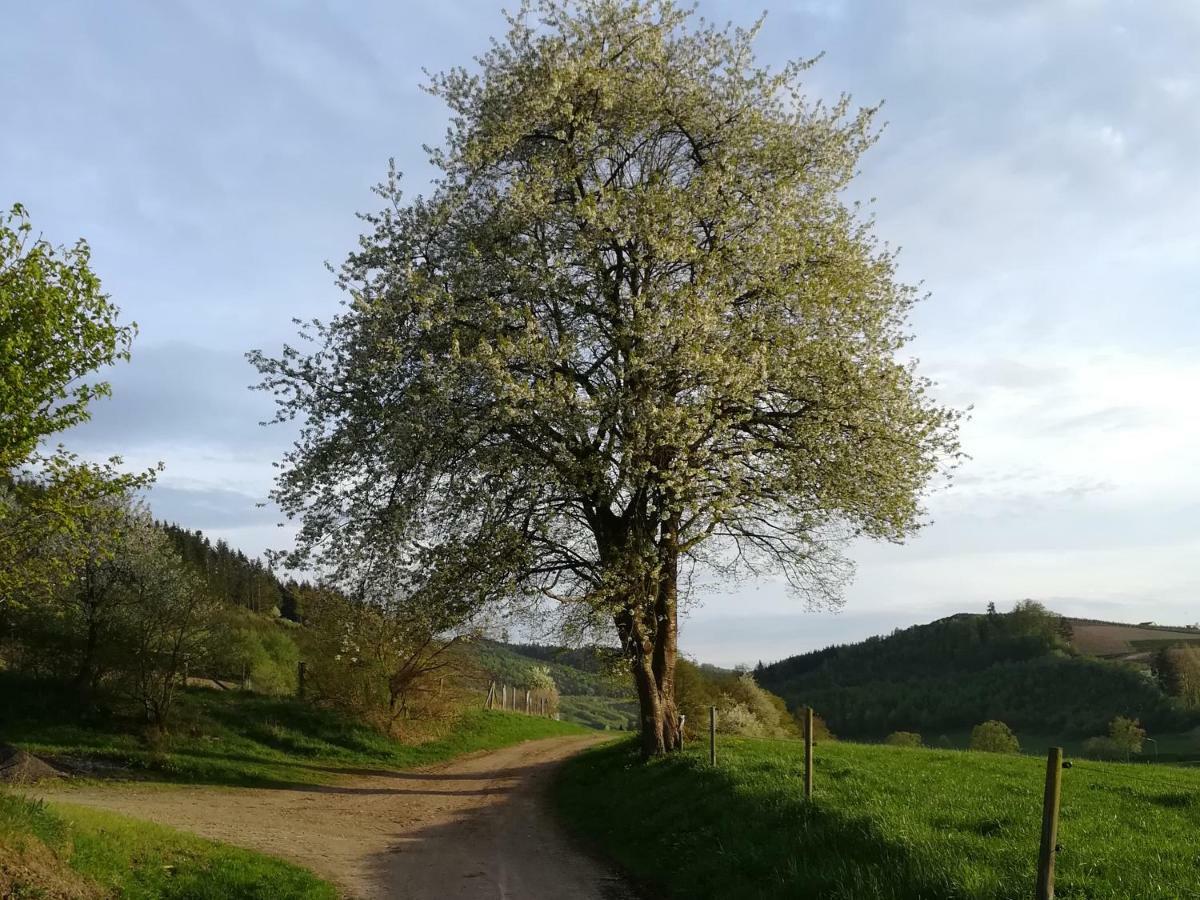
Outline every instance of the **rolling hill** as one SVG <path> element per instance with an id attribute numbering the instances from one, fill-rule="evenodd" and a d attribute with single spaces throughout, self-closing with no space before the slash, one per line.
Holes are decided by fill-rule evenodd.
<path id="1" fill-rule="evenodd" d="M 961 731 L 988 719 L 999 719 L 1026 734 L 1067 738 L 1103 734 L 1110 719 L 1119 715 L 1140 719 L 1153 732 L 1183 732 L 1200 724 L 1200 712 L 1166 694 L 1145 659 L 1135 658 L 1157 646 L 1200 640 L 1200 633 L 1189 630 L 1063 619 L 1036 604 L 1024 603 L 1008 614 L 961 614 L 853 644 L 835 646 L 785 659 L 755 671 L 761 685 L 783 697 L 792 708 L 812 704 L 838 736 L 874 740 L 896 730 L 919 731 L 931 739 Z"/>

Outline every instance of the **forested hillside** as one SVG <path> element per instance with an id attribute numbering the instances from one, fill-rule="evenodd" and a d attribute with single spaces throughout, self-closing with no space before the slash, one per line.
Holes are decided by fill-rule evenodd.
<path id="1" fill-rule="evenodd" d="M 1116 715 L 1136 718 L 1153 730 L 1180 731 L 1200 723 L 1200 712 L 1166 691 L 1158 673 L 1124 663 L 1101 660 L 1080 654 L 1071 646 L 1069 622 L 1033 603 L 1021 603 L 1011 613 L 963 614 L 850 645 L 839 645 L 783 660 L 756 671 L 761 684 L 782 696 L 792 708 L 811 704 L 840 736 L 874 739 L 900 729 L 936 734 L 964 729 L 989 719 L 999 719 L 1018 731 L 1075 736 L 1100 734 Z"/>

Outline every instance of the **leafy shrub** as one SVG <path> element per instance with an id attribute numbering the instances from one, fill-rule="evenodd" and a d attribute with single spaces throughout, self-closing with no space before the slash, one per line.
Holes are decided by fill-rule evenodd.
<path id="1" fill-rule="evenodd" d="M 974 727 L 971 734 L 969 749 L 977 751 L 1004 753 L 1019 753 L 1019 740 L 1006 724 L 997 720 L 990 720 Z"/>
<path id="2" fill-rule="evenodd" d="M 924 747 L 920 733 L 901 731 L 894 731 L 886 738 L 885 743 L 892 746 L 909 747 Z"/>

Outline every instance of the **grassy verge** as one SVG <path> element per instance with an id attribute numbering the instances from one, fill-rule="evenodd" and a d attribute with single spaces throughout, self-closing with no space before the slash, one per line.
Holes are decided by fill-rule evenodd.
<path id="1" fill-rule="evenodd" d="M 169 897 L 175 900 L 203 900 L 236 897 L 250 900 L 280 897 L 333 900 L 335 889 L 299 867 L 260 854 L 212 842 L 158 826 L 92 810 L 34 802 L 12 794 L 0 793 L 0 896 L 17 898 L 118 896 L 132 900 Z"/>
<path id="2" fill-rule="evenodd" d="M 940 898 L 1005 898 L 1033 896 L 1045 762 L 1029 757 L 830 743 L 816 748 L 814 804 L 802 802 L 802 753 L 798 744 L 726 738 L 719 747 L 719 767 L 709 768 L 704 746 L 643 766 L 631 741 L 604 745 L 568 761 L 556 781 L 556 801 L 568 822 L 658 895 L 683 898 Z M 1060 898 L 1200 898 L 1200 860 L 1191 837 L 1200 823 L 1200 773 L 1178 768 L 1080 762 L 1064 774 L 1057 885 Z"/>
<path id="3" fill-rule="evenodd" d="M 169 735 L 150 737 L 140 733 L 133 724 L 98 715 L 81 720 L 60 687 L 42 682 L 9 683 L 14 680 L 0 673 L 0 732 L 5 740 L 36 754 L 74 766 L 102 764 L 96 774 L 180 782 L 257 786 L 328 782 L 340 774 L 370 768 L 400 769 L 435 763 L 469 752 L 498 748 L 529 739 L 585 732 L 581 726 L 510 713 L 471 709 L 447 724 L 438 737 L 416 744 L 404 744 L 336 714 L 294 700 L 191 688 L 180 698 L 177 718 Z"/>

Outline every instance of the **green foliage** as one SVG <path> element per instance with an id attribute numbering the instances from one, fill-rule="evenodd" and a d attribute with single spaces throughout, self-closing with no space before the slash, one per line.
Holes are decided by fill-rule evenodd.
<path id="1" fill-rule="evenodd" d="M 1163 731 L 1185 730 L 1198 722 L 1196 716 L 1164 694 L 1157 685 L 1131 665 L 1075 655 L 1063 641 L 1058 616 L 1024 605 L 1018 612 L 988 615 L 959 615 L 850 645 L 834 646 L 765 666 L 759 676 L 761 685 L 783 697 L 792 709 L 811 704 L 840 736 L 876 740 L 897 729 L 914 729 L 926 734 L 953 732 L 987 719 L 1001 719 L 1020 731 L 1082 737 L 1102 731 L 1114 715 L 1135 716 Z"/>
<path id="2" fill-rule="evenodd" d="M 0 732 L 6 740 L 41 756 L 91 760 L 118 767 L 114 773 L 178 782 L 278 786 L 290 784 L 328 782 L 348 768 L 403 768 L 436 763 L 469 752 L 497 748 L 528 739 L 582 733 L 580 726 L 539 717 L 471 709 L 442 722 L 438 731 L 420 744 L 404 744 L 344 715 L 292 699 L 267 697 L 243 692 L 193 689 L 180 693 L 172 730 L 149 739 L 139 724 L 104 711 L 82 709 L 69 689 L 59 683 L 0 672 Z"/>
<path id="3" fill-rule="evenodd" d="M 718 707 L 717 729 L 721 733 L 765 737 L 799 736 L 799 729 L 782 700 L 759 687 L 750 673 L 722 670 L 680 659 L 676 668 L 677 701 L 680 712 L 688 718 L 686 728 L 693 740 L 708 732 L 709 707 Z"/>
<path id="4" fill-rule="evenodd" d="M 1012 731 L 1005 723 L 995 720 L 990 720 L 974 727 L 971 734 L 969 750 L 999 753 L 1020 753 L 1019 741 Z"/>
<path id="5" fill-rule="evenodd" d="M 717 769 L 708 766 L 706 745 L 639 766 L 632 741 L 592 749 L 566 763 L 555 784 L 556 801 L 569 824 L 647 886 L 649 895 L 690 900 L 806 897 L 905 900 L 940 898 L 992 900 L 1034 896 L 1045 761 L 1027 757 L 928 750 L 917 754 L 885 746 L 836 743 L 817 747 L 814 803 L 802 802 L 803 745 L 727 737 L 720 742 Z M 1169 767 L 1128 766 L 1097 763 L 1064 771 L 1057 869 L 1057 896 L 1103 900 L 1171 900 L 1189 895 L 1196 883 L 1194 828 L 1200 809 L 1200 772 Z"/>
<path id="6" fill-rule="evenodd" d="M 26 210 L 16 203 L 7 214 L 0 214 L 0 474 L 26 461 L 41 439 L 87 419 L 89 402 L 110 392 L 107 382 L 88 378 L 96 371 L 119 360 L 127 360 L 136 326 L 117 324 L 118 310 L 102 292 L 99 279 L 90 268 L 90 248 L 82 239 L 70 248 L 57 248 L 34 235 Z"/>
<path id="7" fill-rule="evenodd" d="M 924 747 L 922 739 L 920 734 L 913 732 L 897 731 L 889 734 L 885 740 L 886 744 L 891 746 L 910 747 Z"/>
<path id="8" fill-rule="evenodd" d="M 1135 719 L 1119 716 L 1113 719 L 1109 726 L 1108 735 L 1114 746 L 1126 755 L 1141 753 L 1143 744 L 1146 738 L 1146 732 Z"/>
<path id="9" fill-rule="evenodd" d="M 157 470 L 129 474 L 119 471 L 120 459 L 115 457 L 104 463 L 81 462 L 77 456 L 61 450 L 42 460 L 37 475 L 13 479 L 0 471 L 0 636 L 2 640 L 5 615 L 28 604 L 44 600 L 67 588 L 85 562 L 110 556 L 117 539 L 117 517 L 104 515 L 106 511 L 128 504 L 130 497 L 153 482 Z"/>
<path id="10" fill-rule="evenodd" d="M 174 523 L 163 523 L 160 527 L 164 530 L 181 557 L 202 576 L 210 594 L 227 604 L 239 606 L 260 614 L 270 616 L 281 615 L 298 620 L 297 595 L 312 590 L 310 585 L 293 583 L 283 584 L 260 560 L 248 558 L 245 554 L 219 539 L 214 543 L 199 531 L 190 531 Z"/>
<path id="11" fill-rule="evenodd" d="M 254 691 L 271 695 L 289 695 L 295 693 L 297 686 L 297 667 L 301 654 L 296 641 L 298 636 L 280 620 L 268 618 L 237 607 L 227 607 L 214 615 L 211 625 L 211 640 L 200 671 L 214 678 L 238 682 L 244 671 Z"/>
<path id="12" fill-rule="evenodd" d="M 58 804 L 49 805 L 0 791 L 0 889 L 7 898 L 35 898 L 45 896 L 119 896 L 136 900 L 167 898 L 174 900 L 215 900 L 232 897 L 261 900 L 283 896 L 307 900 L 334 900 L 334 888 L 297 866 L 254 852 L 212 842 L 160 826 L 94 810 Z"/>

